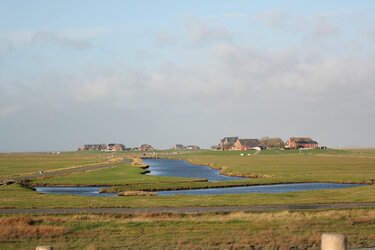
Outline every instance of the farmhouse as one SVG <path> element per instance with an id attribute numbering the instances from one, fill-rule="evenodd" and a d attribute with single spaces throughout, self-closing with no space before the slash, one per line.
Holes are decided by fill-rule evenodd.
<path id="1" fill-rule="evenodd" d="M 261 148 L 260 141 L 257 139 L 238 139 L 235 144 L 235 149 L 238 150 L 261 150 Z"/>
<path id="2" fill-rule="evenodd" d="M 155 150 L 151 145 L 147 144 L 142 144 L 140 148 L 139 147 L 139 151 L 154 151 Z"/>
<path id="3" fill-rule="evenodd" d="M 318 142 L 309 137 L 291 137 L 286 141 L 285 146 L 285 148 L 288 149 L 308 148 L 318 148 Z"/>
<path id="4" fill-rule="evenodd" d="M 110 151 L 124 151 L 126 147 L 124 146 L 126 145 L 120 144 L 111 143 L 107 145 L 107 150 Z"/>
<path id="5" fill-rule="evenodd" d="M 238 139 L 238 137 L 224 137 L 224 138 L 220 140 L 219 147 L 222 150 L 232 150 L 234 149 L 234 145 Z"/>
<path id="6" fill-rule="evenodd" d="M 173 146 L 172 149 L 173 150 L 178 150 L 176 149 L 181 150 L 186 148 L 181 144 L 177 144 Z"/>
<path id="7" fill-rule="evenodd" d="M 196 150 L 200 149 L 200 147 L 195 145 L 190 145 L 186 146 L 186 149 L 191 150 Z"/>
<path id="8" fill-rule="evenodd" d="M 106 147 L 106 145 L 104 144 L 88 144 L 84 145 L 81 149 L 83 151 L 103 151 Z"/>

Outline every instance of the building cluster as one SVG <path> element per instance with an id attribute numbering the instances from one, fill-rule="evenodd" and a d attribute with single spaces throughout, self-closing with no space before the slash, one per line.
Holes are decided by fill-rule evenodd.
<path id="1" fill-rule="evenodd" d="M 123 144 L 111 143 L 109 144 L 87 144 L 77 150 L 80 151 L 153 151 L 155 150 L 151 145 L 147 144 L 143 144 L 139 147 L 131 148 L 125 148 L 127 147 Z"/>
<path id="2" fill-rule="evenodd" d="M 176 144 L 170 149 L 173 150 L 196 150 L 200 149 L 200 147 L 195 145 L 191 145 L 185 146 L 181 144 Z"/>
<path id="3" fill-rule="evenodd" d="M 309 137 L 291 137 L 284 143 L 281 138 L 273 138 L 265 137 L 261 139 L 241 139 L 237 137 L 224 137 L 216 148 L 222 150 L 253 150 L 276 149 L 302 149 L 300 148 L 309 149 L 314 149 L 319 148 L 318 142 Z"/>

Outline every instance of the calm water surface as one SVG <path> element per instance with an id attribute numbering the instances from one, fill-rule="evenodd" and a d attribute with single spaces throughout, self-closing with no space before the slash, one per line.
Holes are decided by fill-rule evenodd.
<path id="1" fill-rule="evenodd" d="M 299 184 L 285 184 L 269 185 L 249 186 L 241 187 L 219 188 L 200 189 L 192 190 L 161 191 L 157 192 L 158 196 L 181 195 L 214 195 L 231 194 L 254 193 L 282 193 L 302 191 L 322 190 L 347 188 L 351 187 L 362 186 L 362 184 L 348 184 L 326 183 L 303 183 Z"/>
<path id="2" fill-rule="evenodd" d="M 83 196 L 102 196 L 100 197 L 106 196 L 104 197 L 118 196 L 117 193 L 99 193 L 99 191 L 103 188 L 108 188 L 106 187 L 37 187 L 36 190 L 37 192 L 51 194 L 67 194 Z"/>
<path id="3" fill-rule="evenodd" d="M 213 169 L 207 166 L 198 165 L 194 165 L 184 160 L 157 159 L 143 159 L 142 162 L 149 165 L 149 171 L 150 171 L 149 175 L 161 176 L 178 177 L 182 177 L 202 179 L 207 179 L 211 182 L 220 181 L 228 181 L 235 180 L 248 179 L 243 177 L 237 177 L 222 175 L 220 174 L 220 170 Z"/>

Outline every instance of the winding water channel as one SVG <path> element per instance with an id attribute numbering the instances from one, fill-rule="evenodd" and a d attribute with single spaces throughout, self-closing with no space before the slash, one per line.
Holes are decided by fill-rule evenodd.
<path id="1" fill-rule="evenodd" d="M 161 176 L 176 177 L 181 177 L 202 179 L 206 179 L 210 182 L 221 181 L 231 181 L 235 180 L 248 179 L 243 177 L 228 176 L 220 174 L 220 170 L 214 169 L 207 166 L 201 165 L 194 165 L 184 160 L 179 160 L 163 159 L 157 158 L 159 159 L 142 159 L 143 163 L 150 165 L 148 169 L 150 171 L 149 175 Z"/>
<path id="2" fill-rule="evenodd" d="M 267 185 L 221 188 L 215 188 L 188 190 L 162 191 L 157 192 L 159 196 L 178 195 L 213 195 L 230 194 L 253 193 L 280 193 L 317 190 L 336 189 L 346 188 L 359 186 L 363 186 L 365 184 L 350 184 L 328 183 L 303 183 L 299 184 L 289 184 Z M 143 159 L 144 163 L 149 165 L 149 175 L 161 176 L 194 178 L 205 179 L 212 182 L 217 181 L 242 180 L 247 178 L 221 175 L 219 170 L 213 169 L 207 166 L 195 165 L 183 160 L 155 159 Z M 39 187 L 35 190 L 42 193 L 69 194 L 85 196 L 117 196 L 117 194 L 105 193 L 99 193 L 99 190 L 106 187 Z"/>

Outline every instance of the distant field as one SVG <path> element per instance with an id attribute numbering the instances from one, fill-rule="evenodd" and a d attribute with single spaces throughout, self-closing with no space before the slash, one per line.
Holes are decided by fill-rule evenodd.
<path id="1" fill-rule="evenodd" d="M 372 156 L 371 155 L 375 157 L 375 148 L 358 148 L 354 149 L 344 149 L 348 152 L 349 152 L 361 155 L 368 155 Z"/>
<path id="2" fill-rule="evenodd" d="M 57 169 L 77 166 L 82 165 L 100 163 L 105 162 L 109 157 L 109 153 L 93 152 L 68 152 L 64 153 L 56 154 L 50 153 L 0 153 L 0 179 L 3 178 L 13 176 L 18 176 L 32 173 L 36 173 L 40 170 L 53 170 Z"/>
<path id="3" fill-rule="evenodd" d="M 222 172 L 230 175 L 262 177 L 271 178 L 280 181 L 310 182 L 314 181 L 329 182 L 342 182 L 375 183 L 375 150 L 373 154 L 369 153 L 365 155 L 360 154 L 362 151 L 353 152 L 338 150 L 286 150 L 282 151 L 278 150 L 267 150 L 254 154 L 254 151 L 204 151 L 193 154 L 188 154 L 172 155 L 168 158 L 186 159 L 197 164 L 208 165 L 222 170 Z M 244 156 L 239 155 L 243 152 Z M 248 156 L 249 152 L 252 155 Z"/>

